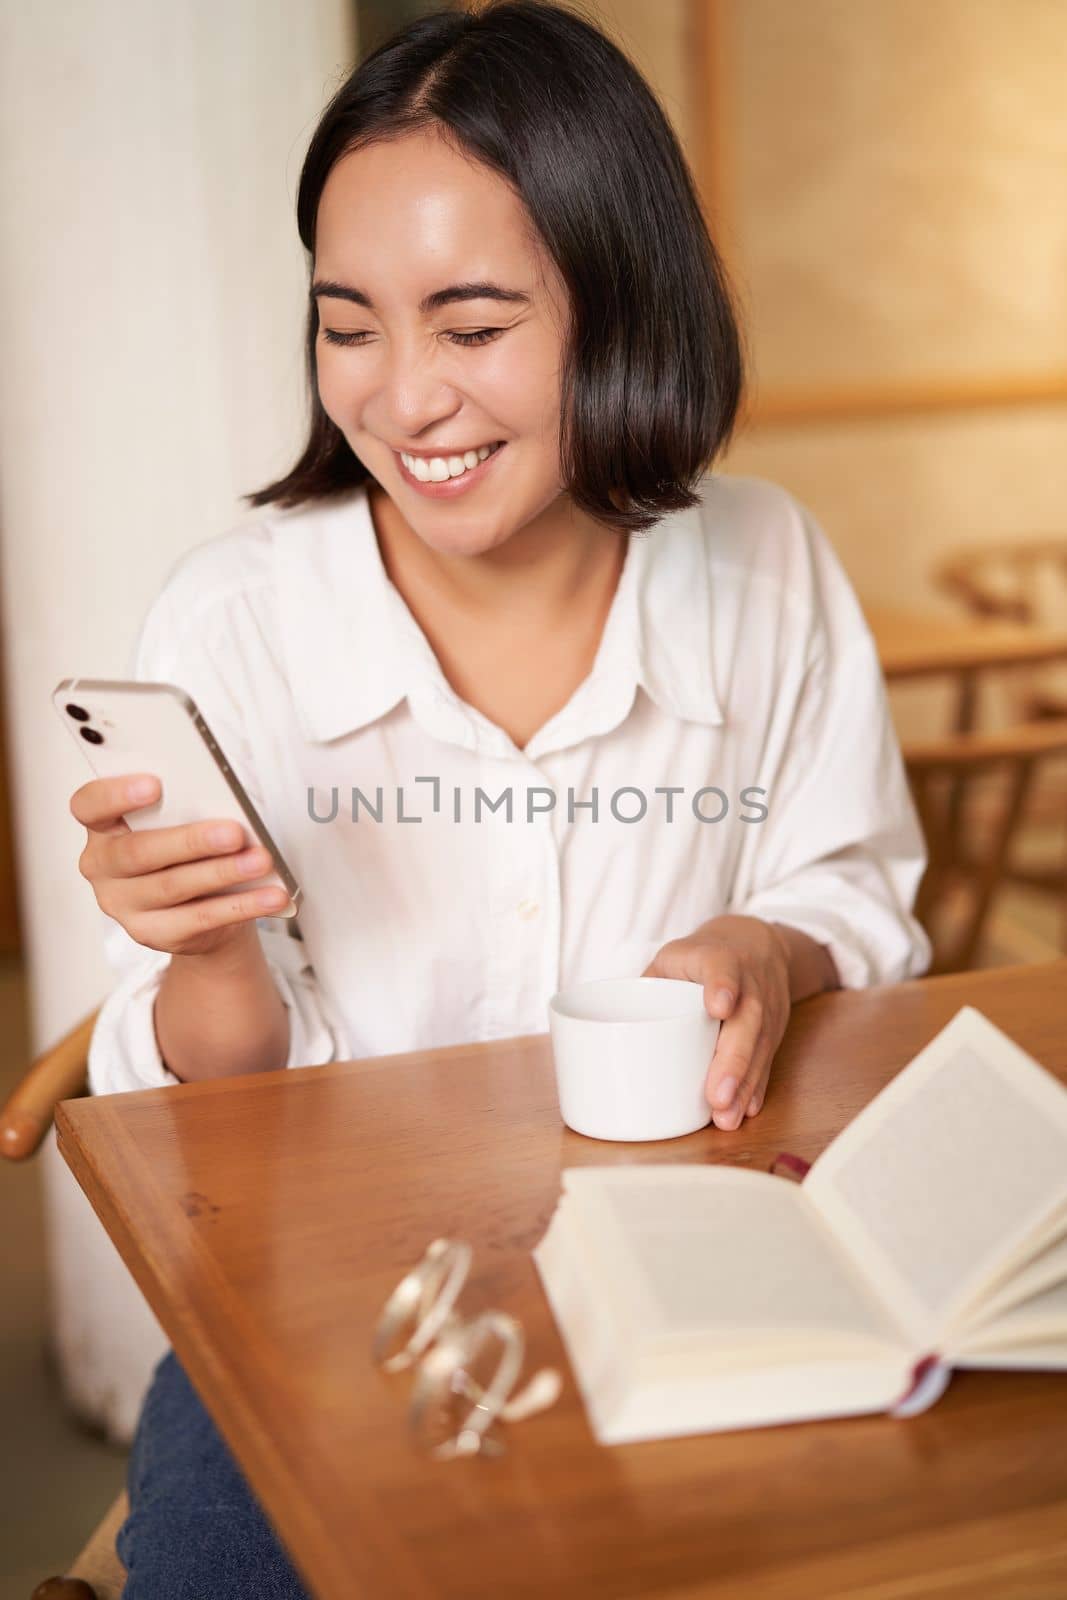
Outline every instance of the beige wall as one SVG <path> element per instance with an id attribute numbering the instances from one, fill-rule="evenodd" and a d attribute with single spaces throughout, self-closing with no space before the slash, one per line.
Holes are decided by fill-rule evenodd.
<path id="1" fill-rule="evenodd" d="M 831 535 L 862 597 L 950 613 L 928 578 L 938 554 L 961 543 L 1067 532 L 1067 6 L 1060 0 L 720 0 L 680 0 L 664 8 L 604 1 L 600 14 L 619 32 L 671 112 L 701 181 L 713 227 L 738 283 L 753 354 L 753 408 L 722 466 L 782 482 L 811 506 Z M 944 713 L 943 696 L 896 695 L 901 732 L 931 732 Z"/>
<path id="2" fill-rule="evenodd" d="M 808 391 L 836 383 L 886 386 L 1056 374 L 1067 392 L 1067 207 L 1064 202 L 1067 161 L 1067 8 L 1058 0 L 793 0 L 721 0 L 714 10 L 729 98 L 712 125 L 728 156 L 728 203 L 750 300 L 762 385 Z"/>

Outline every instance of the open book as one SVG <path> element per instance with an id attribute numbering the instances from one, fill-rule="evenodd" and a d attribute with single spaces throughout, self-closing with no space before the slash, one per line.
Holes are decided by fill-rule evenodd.
<path id="1" fill-rule="evenodd" d="M 1067 1368 L 1067 1089 L 975 1008 L 965 1005 L 808 1168 L 802 1182 L 725 1164 L 633 1164 L 566 1168 L 557 1210 L 533 1254 L 598 1441 L 604 1444 L 877 1411 L 911 1415 L 941 1396 L 953 1367 Z"/>

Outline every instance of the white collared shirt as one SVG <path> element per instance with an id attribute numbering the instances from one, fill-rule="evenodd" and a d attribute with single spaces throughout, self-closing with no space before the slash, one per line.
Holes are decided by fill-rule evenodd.
<path id="1" fill-rule="evenodd" d="M 931 945 L 910 910 L 927 859 L 871 634 L 840 560 L 810 512 L 783 489 L 760 479 L 708 474 L 699 505 L 631 538 L 592 672 L 521 751 L 506 733 L 456 694 L 382 562 L 364 489 L 316 506 L 267 512 L 190 550 L 176 563 L 140 629 L 129 676 L 178 684 L 192 695 L 304 891 L 298 919 L 260 918 L 258 932 L 290 1017 L 290 1067 L 546 1031 L 551 994 L 582 979 L 641 973 L 663 944 L 726 910 L 793 925 L 828 947 L 845 988 L 897 982 L 927 971 Z M 161 1062 L 151 1009 L 169 955 L 140 946 L 105 916 L 106 955 L 119 977 L 93 1032 L 88 1071 L 94 1093 L 177 1082 Z"/>

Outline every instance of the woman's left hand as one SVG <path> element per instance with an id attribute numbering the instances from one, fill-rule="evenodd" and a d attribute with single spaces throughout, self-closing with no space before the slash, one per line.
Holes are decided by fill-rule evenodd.
<path id="1" fill-rule="evenodd" d="M 641 976 L 676 978 L 702 984 L 707 1013 L 721 1023 L 705 1089 L 718 1128 L 736 1130 L 747 1115 L 755 1116 L 762 1107 L 773 1058 L 785 1032 L 791 1009 L 790 949 L 780 927 L 751 916 L 725 914 L 711 919 L 689 936 L 671 941 L 663 946 Z"/>

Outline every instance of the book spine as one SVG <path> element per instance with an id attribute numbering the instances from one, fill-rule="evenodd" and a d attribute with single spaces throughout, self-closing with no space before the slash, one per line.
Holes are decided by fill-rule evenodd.
<path id="1" fill-rule="evenodd" d="M 774 1157 L 767 1170 L 773 1175 L 781 1176 L 796 1182 L 801 1182 L 810 1169 L 811 1163 L 794 1154 L 786 1152 L 780 1152 Z"/>
<path id="2" fill-rule="evenodd" d="M 887 1414 L 891 1416 L 905 1418 L 916 1415 L 927 1409 L 940 1399 L 950 1380 L 952 1368 L 934 1351 L 923 1357 L 913 1368 L 909 1387 Z"/>

